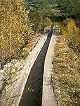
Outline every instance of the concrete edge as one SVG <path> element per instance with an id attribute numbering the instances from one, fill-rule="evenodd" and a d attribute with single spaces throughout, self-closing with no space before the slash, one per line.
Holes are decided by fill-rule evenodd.
<path id="1" fill-rule="evenodd" d="M 46 56 L 45 60 L 44 69 L 43 82 L 43 86 L 42 99 L 42 106 L 58 106 L 56 104 L 56 100 L 54 95 L 53 88 L 51 82 L 51 78 L 53 67 L 52 61 L 53 61 L 54 52 L 54 48 L 56 41 L 56 36 L 54 35 L 52 35 L 48 50 Z"/>
<path id="2" fill-rule="evenodd" d="M 22 96 L 25 85 L 27 81 L 29 75 L 32 67 L 34 63 L 37 58 L 37 57 L 39 54 L 47 38 L 47 35 L 42 35 L 44 36 L 41 36 L 40 40 L 39 40 L 34 49 L 30 52 L 28 56 L 25 60 L 25 65 L 20 76 L 19 75 L 19 80 L 17 81 L 17 85 L 15 85 L 16 90 L 15 88 L 14 93 L 15 94 L 16 92 L 19 93 L 19 97 L 18 97 L 15 99 L 14 100 L 12 106 L 19 106 L 19 103 Z"/>

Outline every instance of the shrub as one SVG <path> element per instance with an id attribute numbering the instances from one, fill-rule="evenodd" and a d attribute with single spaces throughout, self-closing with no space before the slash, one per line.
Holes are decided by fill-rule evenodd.
<path id="1" fill-rule="evenodd" d="M 28 23 L 28 12 L 29 11 L 25 10 L 24 0 L 0 0 L 0 26 L 1 24 L 0 29 L 0 47 L 1 45 L 0 50 L 0 61 L 1 63 L 5 63 L 7 60 L 11 60 L 10 59 L 18 56 L 16 51 L 22 47 L 24 47 L 22 46 L 26 43 L 27 45 L 28 34 L 28 30 L 31 29 L 27 26 L 29 26 Z"/>

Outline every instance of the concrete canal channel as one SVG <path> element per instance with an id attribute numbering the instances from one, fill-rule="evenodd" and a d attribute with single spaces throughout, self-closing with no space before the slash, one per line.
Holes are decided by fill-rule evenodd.
<path id="1" fill-rule="evenodd" d="M 50 31 L 44 44 L 35 62 L 34 63 L 30 73 L 24 89 L 22 96 L 20 101 L 19 106 L 41 106 L 42 104 L 42 94 L 43 80 L 44 67 L 45 57 L 48 49 L 52 34 L 52 31 Z"/>

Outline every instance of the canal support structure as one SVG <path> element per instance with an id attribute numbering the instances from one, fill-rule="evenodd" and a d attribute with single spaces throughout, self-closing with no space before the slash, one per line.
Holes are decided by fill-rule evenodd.
<path id="1" fill-rule="evenodd" d="M 54 92 L 53 89 L 53 85 L 51 79 L 52 81 L 52 76 L 53 66 L 52 62 L 53 63 L 54 52 L 54 48 L 56 43 L 56 36 L 54 35 L 52 35 L 50 43 L 48 49 L 45 60 L 44 68 L 43 81 L 43 86 L 42 99 L 42 106 L 57 106 L 57 105 Z"/>

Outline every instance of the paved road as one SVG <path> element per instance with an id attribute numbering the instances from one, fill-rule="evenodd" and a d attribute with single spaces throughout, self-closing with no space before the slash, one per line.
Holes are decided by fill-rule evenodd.
<path id="1" fill-rule="evenodd" d="M 43 79 L 44 65 L 45 58 L 48 48 L 52 34 L 52 33 L 51 31 L 48 35 L 47 39 L 44 44 L 43 47 L 40 52 L 31 70 L 31 72 L 26 83 L 25 88 L 23 92 L 23 94 L 21 100 L 19 104 L 19 106 L 41 106 L 42 104 L 42 91 Z"/>

